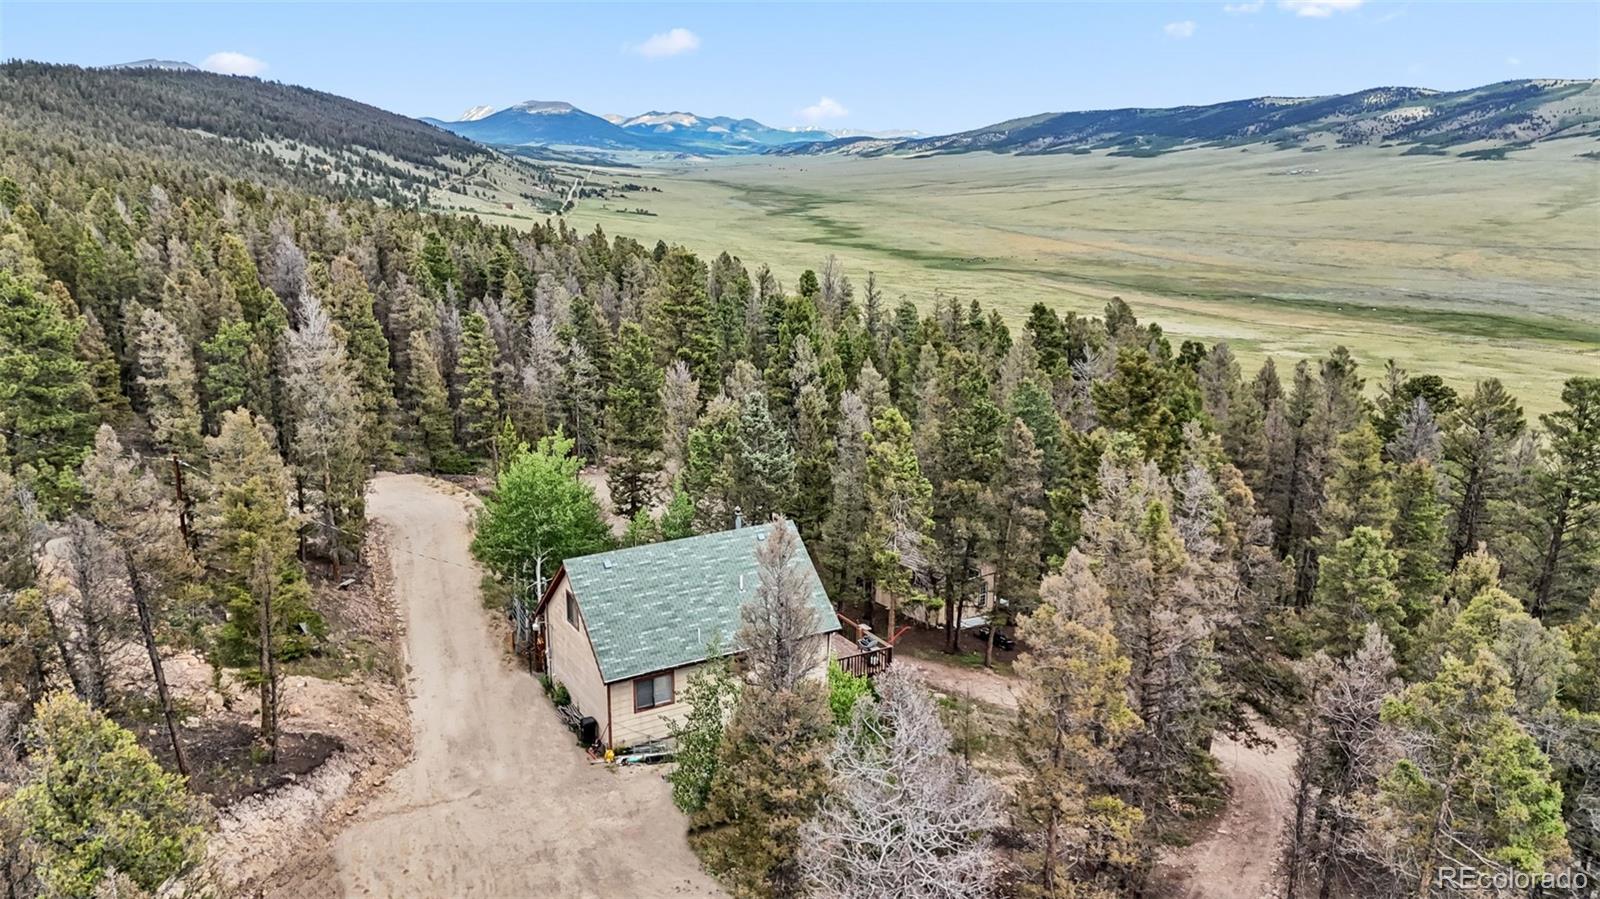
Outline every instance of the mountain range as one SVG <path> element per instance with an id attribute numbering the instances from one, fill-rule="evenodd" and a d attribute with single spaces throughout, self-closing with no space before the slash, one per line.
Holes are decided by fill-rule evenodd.
<path id="1" fill-rule="evenodd" d="M 1081 153 L 1104 149 L 1120 155 L 1154 155 L 1187 147 L 1269 143 L 1286 147 L 1309 145 L 1412 144 L 1425 150 L 1480 141 L 1503 147 L 1600 133 L 1600 80 L 1531 79 L 1509 81 L 1460 91 L 1442 91 L 1413 87 L 1378 87 L 1349 94 L 1313 97 L 1261 97 L 1206 105 L 1165 108 L 1135 108 L 1038 114 L 950 135 L 892 140 L 859 137 L 793 144 L 772 151 L 784 154 L 840 154 L 865 155 L 956 153 L 976 151 L 1022 154 Z"/>
<path id="2" fill-rule="evenodd" d="M 1230 146 L 1259 143 L 1286 148 L 1371 144 L 1408 146 L 1411 153 L 1445 153 L 1444 147 L 1478 143 L 1471 153 L 1502 153 L 1533 142 L 1600 136 L 1600 80 L 1526 78 L 1452 92 L 1413 87 L 1378 87 L 1347 94 L 1311 97 L 1260 97 L 1203 105 L 1042 113 L 943 136 L 776 128 L 749 118 L 706 116 L 684 111 L 652 111 L 636 115 L 595 115 L 564 101 L 527 101 L 503 109 L 474 105 L 452 121 L 408 118 L 306 88 L 205 73 L 185 61 L 143 59 L 97 69 L 22 64 L 9 67 L 13 88 L 55 80 L 145 106 L 156 116 L 195 131 L 252 140 L 272 130 L 264 125 L 282 115 L 296 133 L 325 139 L 330 158 L 355 151 L 363 168 L 378 162 L 358 149 L 397 146 L 402 160 L 430 165 L 439 156 L 470 157 L 489 146 L 562 161 L 587 161 L 634 152 L 677 155 L 785 154 L 920 155 L 984 151 L 1024 155 L 1108 151 L 1114 155 L 1149 156 L 1199 146 Z M 241 116 L 240 104 L 258 108 L 259 116 Z"/>
<path id="3" fill-rule="evenodd" d="M 498 110 L 485 106 L 474 106 L 452 122 L 426 117 L 423 121 L 478 142 L 508 146 L 719 155 L 757 153 L 774 146 L 832 140 L 841 135 L 819 129 L 780 129 L 752 119 L 723 116 L 704 116 L 682 111 L 652 111 L 637 115 L 594 115 L 565 102 L 531 100 Z"/>

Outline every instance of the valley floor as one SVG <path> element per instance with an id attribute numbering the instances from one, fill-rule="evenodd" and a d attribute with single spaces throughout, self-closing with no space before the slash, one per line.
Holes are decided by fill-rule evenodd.
<path id="1" fill-rule="evenodd" d="M 1035 301 L 1066 311 L 1097 314 L 1113 294 L 1179 339 L 1227 340 L 1249 369 L 1273 355 L 1285 380 L 1295 361 L 1343 344 L 1353 349 L 1374 388 L 1389 357 L 1412 371 L 1437 373 L 1459 389 L 1484 376 L 1500 376 L 1533 414 L 1557 407 L 1562 380 L 1600 365 L 1600 240 L 1600 166 L 1578 141 L 1553 141 L 1496 161 L 1414 155 L 1397 148 L 1329 148 L 1317 153 L 1261 147 L 1187 150 L 1147 159 L 1094 154 L 1020 157 L 980 153 L 924 158 L 753 157 L 687 161 L 598 173 L 598 183 L 646 185 L 648 190 L 582 201 L 565 216 L 570 227 L 684 245 L 710 257 L 727 250 L 753 268 L 766 262 L 791 290 L 800 272 L 835 254 L 862 301 L 867 272 L 874 272 L 889 304 L 907 297 L 926 310 L 937 293 L 984 302 L 1018 324 Z"/>

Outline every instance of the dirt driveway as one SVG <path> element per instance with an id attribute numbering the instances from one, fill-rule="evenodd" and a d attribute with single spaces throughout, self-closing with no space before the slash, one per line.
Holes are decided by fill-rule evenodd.
<path id="1" fill-rule="evenodd" d="M 1169 852 L 1159 863 L 1157 876 L 1169 883 L 1169 896 L 1181 899 L 1272 899 L 1280 894 L 1282 884 L 1278 869 L 1279 852 L 1292 801 L 1291 788 L 1297 749 L 1290 735 L 1258 723 L 1257 728 L 1276 743 L 1270 747 L 1252 747 L 1219 735 L 1211 749 L 1230 785 L 1230 797 L 1226 808 L 1212 823 L 1210 831 L 1187 847 Z"/>
<path id="2" fill-rule="evenodd" d="M 449 486 L 421 476 L 383 476 L 372 482 L 368 513 L 388 526 L 398 602 L 407 619 L 407 654 L 414 755 L 336 841 L 333 851 L 340 891 L 346 896 L 421 897 L 666 897 L 723 895 L 698 866 L 684 839 L 684 823 L 656 769 L 614 771 L 588 764 L 531 677 L 507 664 L 479 601 L 479 572 L 468 554 L 471 512 L 468 499 Z"/>
<path id="3" fill-rule="evenodd" d="M 1276 745 L 1263 747 L 1250 746 L 1220 735 L 1213 743 L 1212 750 L 1229 784 L 1228 804 L 1195 842 L 1186 847 L 1165 852 L 1157 865 L 1158 894 L 1172 899 L 1272 899 L 1279 892 L 1278 853 L 1290 806 L 1290 790 L 1297 751 L 1291 736 L 1259 723 L 1255 724 Z M 895 656 L 894 665 L 916 671 L 934 691 L 963 695 L 1003 710 L 1016 710 L 1018 680 L 989 670 L 948 663 L 935 658 L 907 656 Z"/>

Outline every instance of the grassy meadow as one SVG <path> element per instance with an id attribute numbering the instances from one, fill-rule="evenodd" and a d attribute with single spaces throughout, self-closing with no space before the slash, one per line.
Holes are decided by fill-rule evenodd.
<path id="1" fill-rule="evenodd" d="M 1249 365 L 1270 354 L 1282 365 L 1344 343 L 1360 356 L 1373 383 L 1388 357 L 1413 370 L 1437 372 L 1459 387 L 1488 374 L 1503 378 L 1535 413 L 1557 407 L 1560 383 L 1574 374 L 1600 374 L 1600 161 L 1579 156 L 1594 145 L 1571 140 L 1544 143 L 1496 161 L 1402 154 L 1401 149 L 1195 149 L 1148 158 L 1078 155 L 1019 157 L 981 153 L 929 158 L 764 157 L 684 161 L 594 174 L 596 181 L 645 183 L 660 190 L 580 203 L 566 216 L 573 227 L 683 243 L 700 252 L 731 251 L 752 264 L 768 263 L 786 284 L 833 253 L 858 287 L 872 270 L 889 297 L 925 302 L 937 292 L 980 299 L 1018 320 L 1039 300 L 1062 310 L 1096 311 L 1117 294 L 1176 336 L 1229 341 Z"/>

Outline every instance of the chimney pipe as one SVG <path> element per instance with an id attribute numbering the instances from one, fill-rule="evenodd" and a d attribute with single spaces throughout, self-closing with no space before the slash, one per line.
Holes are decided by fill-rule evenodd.
<path id="1" fill-rule="evenodd" d="M 735 506 L 734 512 L 733 529 L 741 529 L 744 525 L 744 521 L 741 506 Z"/>

